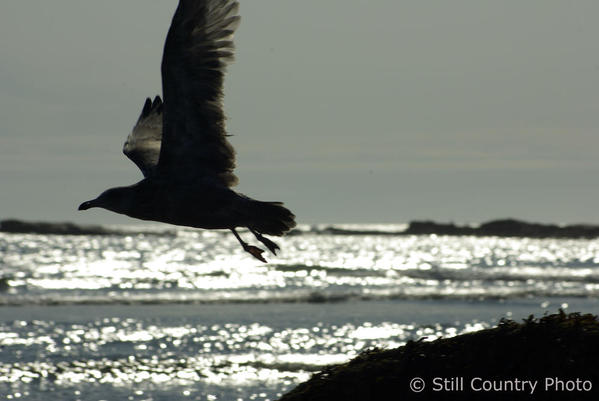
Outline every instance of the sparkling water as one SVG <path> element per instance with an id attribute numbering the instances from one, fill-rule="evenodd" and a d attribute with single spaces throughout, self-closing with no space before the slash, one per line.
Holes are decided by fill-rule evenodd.
<path id="1" fill-rule="evenodd" d="M 411 339 L 447 337 L 492 326 L 503 316 L 518 318 L 564 308 L 571 311 L 597 312 L 599 289 L 599 240 L 585 240 L 391 235 L 404 226 L 345 226 L 343 235 L 324 234 L 323 227 L 301 227 L 296 234 L 277 240 L 283 251 L 264 265 L 243 251 L 231 233 L 182 229 L 175 233 L 137 234 L 132 227 L 130 235 L 78 236 L 0 234 L 0 395 L 6 399 L 157 400 L 273 400 L 327 364 L 345 362 L 369 347 L 396 347 Z"/>

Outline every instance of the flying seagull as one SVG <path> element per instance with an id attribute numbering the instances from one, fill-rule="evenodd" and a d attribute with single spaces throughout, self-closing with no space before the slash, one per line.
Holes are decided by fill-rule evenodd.
<path id="1" fill-rule="evenodd" d="M 233 34 L 239 23 L 239 3 L 235 0 L 180 0 L 167 36 L 162 61 L 162 86 L 164 101 L 158 96 L 152 101 L 147 98 L 140 116 L 124 145 L 123 153 L 136 164 L 145 177 L 134 185 L 108 189 L 95 199 L 82 203 L 79 210 L 99 207 L 135 218 L 205 229 L 230 229 L 247 253 L 264 262 L 263 250 L 243 241 L 235 228 L 245 227 L 275 255 L 279 246 L 263 235 L 281 236 L 295 226 L 295 216 L 280 202 L 262 202 L 231 190 L 238 180 L 233 172 L 235 165 L 235 152 L 227 137 L 222 109 L 223 81 L 226 66 L 233 58 Z"/>

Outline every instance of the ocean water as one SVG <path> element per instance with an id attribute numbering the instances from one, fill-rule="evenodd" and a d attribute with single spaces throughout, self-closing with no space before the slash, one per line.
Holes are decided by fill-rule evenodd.
<path id="1" fill-rule="evenodd" d="M 334 235 L 320 227 L 301 227 L 297 234 L 277 240 L 283 251 L 265 264 L 251 258 L 228 232 L 183 229 L 169 233 L 156 230 L 156 234 L 137 234 L 133 227 L 130 235 L 83 236 L 0 234 L 0 399 L 47 400 L 273 400 L 327 364 L 344 362 L 370 347 L 396 347 L 411 339 L 448 337 L 493 326 L 504 316 L 517 319 L 559 310 L 597 313 L 599 302 L 599 240 L 391 235 L 406 226 L 346 226 L 344 235 Z"/>

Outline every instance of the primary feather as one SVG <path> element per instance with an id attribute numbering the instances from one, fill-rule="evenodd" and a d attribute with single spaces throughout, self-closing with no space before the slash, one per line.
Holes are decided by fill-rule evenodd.
<path id="1" fill-rule="evenodd" d="M 222 91 L 225 67 L 232 60 L 234 47 L 232 39 L 240 20 L 238 13 L 239 5 L 237 1 L 216 0 L 206 1 L 181 0 L 173 18 L 172 24 L 167 36 L 162 63 L 163 94 L 164 98 L 163 137 L 158 166 L 159 174 L 173 175 L 173 170 L 180 176 L 182 168 L 188 176 L 216 179 L 229 187 L 237 183 L 237 177 L 232 173 L 235 166 L 235 153 L 226 136 L 225 119 L 222 109 Z"/>
<path id="2" fill-rule="evenodd" d="M 163 102 L 157 95 L 153 102 L 147 98 L 139 118 L 131 133 L 128 136 L 123 148 L 124 154 L 136 164 L 140 168 L 145 178 L 153 174 L 159 159 L 162 137 Z"/>

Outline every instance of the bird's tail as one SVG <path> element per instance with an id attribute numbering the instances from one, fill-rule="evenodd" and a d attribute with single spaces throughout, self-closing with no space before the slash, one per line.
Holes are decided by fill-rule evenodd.
<path id="1" fill-rule="evenodd" d="M 254 201 L 252 206 L 252 219 L 253 221 L 250 227 L 261 234 L 280 236 L 287 232 L 296 226 L 295 216 L 291 211 L 284 207 L 282 202 L 272 202 Z"/>

